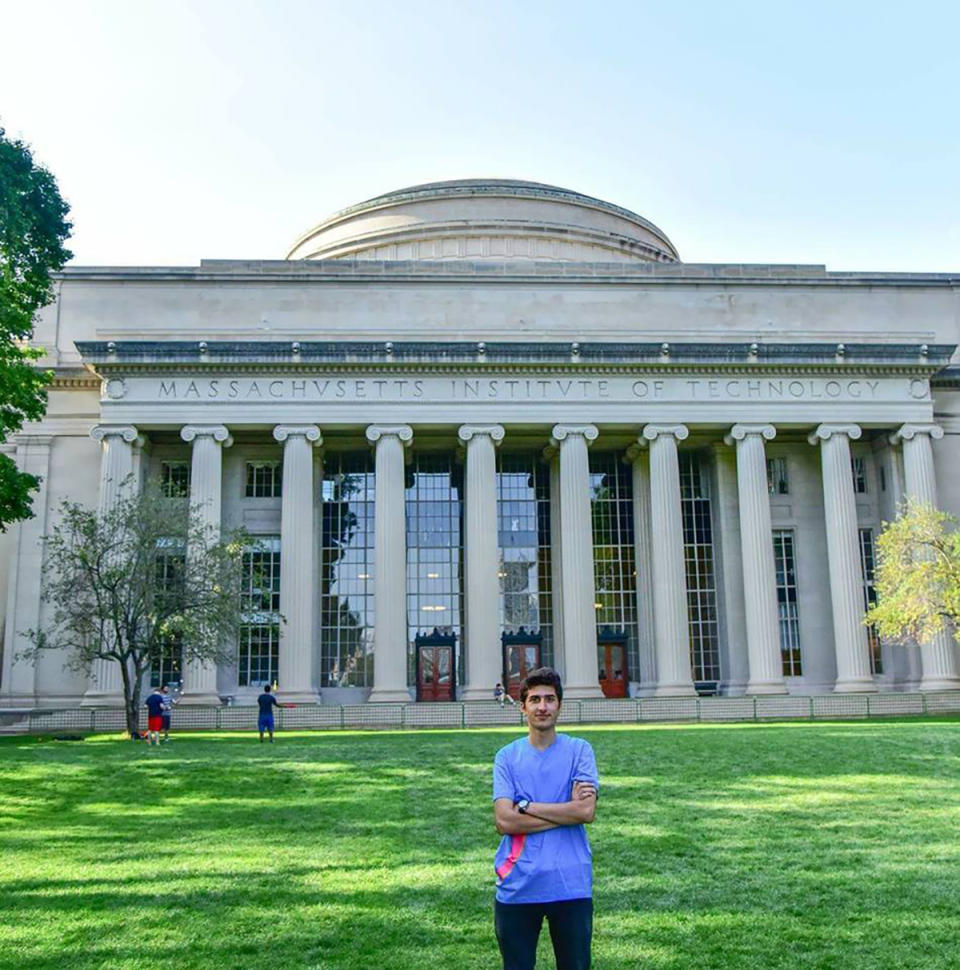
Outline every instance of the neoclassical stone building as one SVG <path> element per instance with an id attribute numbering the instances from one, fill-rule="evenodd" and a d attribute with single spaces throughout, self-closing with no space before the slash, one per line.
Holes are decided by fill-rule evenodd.
<path id="1" fill-rule="evenodd" d="M 183 679 L 184 702 L 248 701 L 269 680 L 287 699 L 308 703 L 489 698 L 498 679 L 513 687 L 530 666 L 545 661 L 561 668 L 571 697 L 928 690 L 960 688 L 957 647 L 946 638 L 915 650 L 882 645 L 860 621 L 871 593 L 875 538 L 904 496 L 913 493 L 960 512 L 959 384 L 951 365 L 958 338 L 958 277 L 938 274 L 836 273 L 817 265 L 685 264 L 664 232 L 631 211 L 569 191 L 526 181 L 472 180 L 410 187 L 343 210 L 301 236 L 283 260 L 204 261 L 197 267 L 70 267 L 35 332 L 56 375 L 47 416 L 8 445 L 20 467 L 43 477 L 34 517 L 0 538 L 5 615 L 0 706 L 111 704 L 119 697 L 117 670 L 71 673 L 53 652 L 33 665 L 18 658 L 23 632 L 41 621 L 42 537 L 63 498 L 107 505 L 125 475 L 156 478 L 168 495 L 189 495 L 221 529 L 243 526 L 253 535 L 235 663 L 181 668 L 175 643 L 153 673 L 154 682 Z"/>

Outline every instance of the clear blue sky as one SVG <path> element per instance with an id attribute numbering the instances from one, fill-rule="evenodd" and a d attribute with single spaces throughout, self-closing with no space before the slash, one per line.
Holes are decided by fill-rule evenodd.
<path id="1" fill-rule="evenodd" d="M 477 2 L 241 2 L 1 0 L 0 125 L 31 142 L 73 206 L 75 264 L 195 264 L 202 258 L 281 258 L 294 238 L 330 212 L 391 189 L 425 181 L 482 176 L 525 178 L 569 187 L 633 209 L 661 226 L 688 262 L 816 262 L 837 270 L 960 271 L 960 6 L 956 3 L 737 3 L 607 3 Z"/>

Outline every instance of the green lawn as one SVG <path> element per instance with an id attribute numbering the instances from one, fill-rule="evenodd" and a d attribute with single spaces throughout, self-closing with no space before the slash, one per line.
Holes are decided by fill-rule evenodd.
<path id="1" fill-rule="evenodd" d="M 489 798 L 491 757 L 517 730 L 283 734 L 272 747 L 239 734 L 181 736 L 161 750 L 109 737 L 74 743 L 18 738 L 0 739 L 0 969 L 322 968 L 384 970 L 426 967 L 489 970 L 498 966 L 491 923 L 493 831 Z M 592 830 L 596 881 L 595 968 L 617 968 L 943 968 L 960 966 L 960 720 L 768 725 L 596 727 L 573 731 L 594 743 L 604 787 Z M 553 967 L 545 944 L 540 966 Z"/>

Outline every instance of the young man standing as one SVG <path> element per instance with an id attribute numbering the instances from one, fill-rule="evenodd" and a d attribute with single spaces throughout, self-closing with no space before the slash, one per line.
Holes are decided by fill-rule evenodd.
<path id="1" fill-rule="evenodd" d="M 528 735 L 500 749 L 495 757 L 493 798 L 496 829 L 503 837 L 495 858 L 496 875 L 495 930 L 505 970 L 534 970 L 537 944 L 543 920 L 547 919 L 558 970 L 589 970 L 592 932 L 592 857 L 584 825 L 594 820 L 599 782 L 593 750 L 588 742 L 555 732 L 562 701 L 562 685 L 559 675 L 551 668 L 540 668 L 527 675 L 520 688 L 521 708 L 528 722 Z"/>
<path id="2" fill-rule="evenodd" d="M 163 736 L 162 741 L 169 742 L 169 735 L 171 723 L 171 719 L 172 707 L 178 702 L 170 693 L 168 685 L 164 684 L 160 689 L 164 700 L 164 706 L 161 720 L 162 724 Z"/>
<path id="3" fill-rule="evenodd" d="M 160 732 L 162 728 L 162 719 L 166 700 L 159 687 L 155 687 L 146 699 L 145 703 L 148 709 L 148 728 L 147 743 L 160 745 Z"/>
<path id="4" fill-rule="evenodd" d="M 274 724 L 273 707 L 281 706 L 271 691 L 271 687 L 268 682 L 264 687 L 262 692 L 257 699 L 259 707 L 258 725 L 260 742 L 263 743 L 265 730 L 269 732 L 269 740 L 271 744 L 274 740 Z"/>

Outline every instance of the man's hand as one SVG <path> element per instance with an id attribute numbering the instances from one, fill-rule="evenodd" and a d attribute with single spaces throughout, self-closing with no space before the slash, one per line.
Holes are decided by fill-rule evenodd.
<path id="1" fill-rule="evenodd" d="M 592 798 L 597 799 L 597 792 L 596 787 L 593 783 L 584 781 L 576 781 L 573 783 L 572 796 L 572 801 L 578 801 Z"/>
<path id="2" fill-rule="evenodd" d="M 494 805 L 495 825 L 498 832 L 502 835 L 512 835 L 529 834 L 544 831 L 558 827 L 558 824 L 532 815 L 528 813 L 520 813 L 512 800 L 506 798 L 496 799 Z"/>

